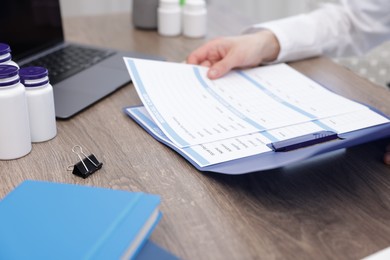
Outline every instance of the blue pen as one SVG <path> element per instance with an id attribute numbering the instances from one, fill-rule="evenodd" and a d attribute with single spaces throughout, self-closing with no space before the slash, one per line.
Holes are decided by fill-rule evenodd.
<path id="1" fill-rule="evenodd" d="M 321 132 L 317 132 L 297 137 L 289 139 L 268 144 L 268 148 L 269 146 L 273 151 L 278 152 L 284 152 L 293 150 L 325 142 L 332 140 L 338 139 L 338 137 L 337 133 L 330 131 L 319 131 Z"/>

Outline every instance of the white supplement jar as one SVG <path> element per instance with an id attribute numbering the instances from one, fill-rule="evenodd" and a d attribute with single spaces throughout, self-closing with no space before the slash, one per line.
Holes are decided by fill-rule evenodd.
<path id="1" fill-rule="evenodd" d="M 55 114 L 55 110 L 53 93 L 53 89 L 49 81 L 48 72 L 46 68 L 40 67 L 27 67 L 25 68 L 21 68 L 19 72 L 21 83 L 25 86 L 27 99 L 29 119 L 30 123 L 31 139 L 32 142 L 41 142 L 49 140 L 55 137 L 57 133 Z"/>
<path id="2" fill-rule="evenodd" d="M 28 112 L 25 89 L 21 83 L 18 74 L 18 68 L 10 65 L 0 65 L 0 120 L 1 124 L 0 129 L 0 160 L 7 160 L 19 158 L 28 154 L 32 150 L 30 133 Z"/>
<path id="3" fill-rule="evenodd" d="M 0 64 L 5 65 L 11 65 L 16 67 L 19 68 L 18 64 L 13 61 L 12 62 L 11 49 L 9 45 L 4 43 L 0 43 Z"/>
<path id="4" fill-rule="evenodd" d="M 196 38 L 204 37 L 206 35 L 207 21 L 207 13 L 206 4 L 204 0 L 187 0 L 184 6 L 183 11 L 183 35 L 187 37 Z"/>
<path id="5" fill-rule="evenodd" d="M 181 8 L 179 0 L 160 0 L 158 10 L 158 31 L 160 35 L 165 36 L 177 36 L 181 34 Z"/>

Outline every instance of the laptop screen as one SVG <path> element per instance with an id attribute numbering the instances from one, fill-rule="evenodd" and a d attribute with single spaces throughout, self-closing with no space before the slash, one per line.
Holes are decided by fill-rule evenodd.
<path id="1" fill-rule="evenodd" d="M 63 34 L 59 0 L 2 0 L 0 10 L 0 42 L 9 44 L 11 48 L 12 54 L 14 60 L 19 60 L 56 44 L 63 42 Z"/>

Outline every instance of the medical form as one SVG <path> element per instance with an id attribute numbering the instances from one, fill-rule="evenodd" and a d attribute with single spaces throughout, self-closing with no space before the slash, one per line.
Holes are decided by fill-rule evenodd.
<path id="1" fill-rule="evenodd" d="M 211 80 L 206 77 L 208 68 L 188 64 L 124 58 L 127 67 L 143 106 L 129 110 L 137 120 L 160 138 L 168 142 L 194 161 L 200 166 L 206 166 L 272 151 L 267 144 L 321 131 L 331 131 L 341 134 L 390 122 L 387 118 L 373 111 L 368 107 L 343 97 L 332 92 L 285 64 L 279 64 L 232 71 L 220 79 Z"/>

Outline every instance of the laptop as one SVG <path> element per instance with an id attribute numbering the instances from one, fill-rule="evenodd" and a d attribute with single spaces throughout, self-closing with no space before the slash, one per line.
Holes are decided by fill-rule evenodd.
<path id="1" fill-rule="evenodd" d="M 131 81 L 127 71 L 122 56 L 139 58 L 160 59 L 145 54 L 100 48 L 78 44 L 65 42 L 64 38 L 59 0 L 3 0 L 0 9 L 0 42 L 10 44 L 13 59 L 20 67 L 33 66 L 42 66 L 48 68 L 50 81 L 53 86 L 56 115 L 57 118 L 66 119 L 71 117 Z"/>

